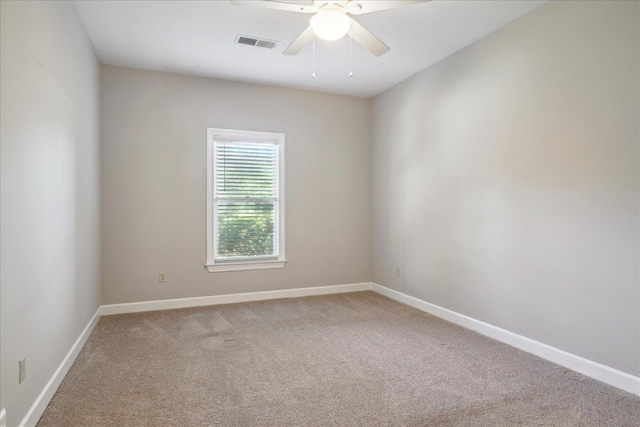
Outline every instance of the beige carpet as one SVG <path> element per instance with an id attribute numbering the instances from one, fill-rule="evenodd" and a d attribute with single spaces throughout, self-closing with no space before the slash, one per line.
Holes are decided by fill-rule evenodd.
<path id="1" fill-rule="evenodd" d="M 640 426 L 640 398 L 385 298 L 371 292 L 348 294 L 268 301 L 103 317 L 45 412 L 38 426 L 413 426 Z"/>

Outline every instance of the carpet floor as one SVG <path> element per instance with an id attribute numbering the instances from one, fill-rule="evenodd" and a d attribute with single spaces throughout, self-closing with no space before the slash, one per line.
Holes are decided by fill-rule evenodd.
<path id="1" fill-rule="evenodd" d="M 102 317 L 39 422 L 37 427 L 114 426 L 570 426 L 640 426 L 640 398 L 371 292 L 358 293 L 276 300 Z"/>

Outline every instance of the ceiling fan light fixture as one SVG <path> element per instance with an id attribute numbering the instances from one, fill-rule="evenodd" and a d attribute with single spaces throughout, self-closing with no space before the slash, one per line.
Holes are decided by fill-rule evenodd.
<path id="1" fill-rule="evenodd" d="M 352 21 L 345 13 L 334 10 L 327 11 L 321 11 L 313 16 L 310 21 L 310 25 L 315 35 L 323 40 L 332 41 L 337 40 L 345 36 L 351 27 Z"/>

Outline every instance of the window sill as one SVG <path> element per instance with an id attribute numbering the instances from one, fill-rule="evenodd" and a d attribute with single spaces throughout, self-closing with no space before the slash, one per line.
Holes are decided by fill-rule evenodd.
<path id="1" fill-rule="evenodd" d="M 209 272 L 219 272 L 240 271 L 251 270 L 270 269 L 283 268 L 287 261 L 288 260 L 275 260 L 271 261 L 249 262 L 225 263 L 211 264 L 207 264 L 206 267 Z"/>

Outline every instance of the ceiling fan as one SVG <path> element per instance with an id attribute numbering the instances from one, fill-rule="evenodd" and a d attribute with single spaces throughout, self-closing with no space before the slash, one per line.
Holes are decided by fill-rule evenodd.
<path id="1" fill-rule="evenodd" d="M 385 1 L 381 0 L 368 0 L 322 1 L 317 0 L 306 1 L 265 0 L 255 1 L 232 0 L 231 4 L 280 10 L 300 13 L 313 14 L 310 20 L 310 25 L 284 50 L 283 55 L 295 55 L 315 36 L 325 40 L 333 41 L 348 35 L 375 56 L 380 56 L 389 51 L 389 47 L 358 23 L 354 16 L 395 8 L 408 5 L 427 2 L 432 0 L 416 0 L 412 1 L 396 0 Z"/>

